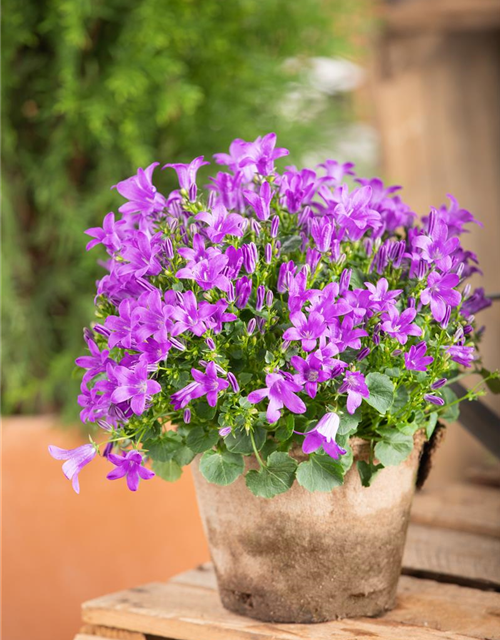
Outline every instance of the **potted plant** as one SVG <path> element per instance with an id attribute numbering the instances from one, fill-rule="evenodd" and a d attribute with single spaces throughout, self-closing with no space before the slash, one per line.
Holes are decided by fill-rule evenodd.
<path id="1" fill-rule="evenodd" d="M 224 605 L 231 610 L 264 620 L 284 622 L 317 622 L 345 616 L 376 615 L 393 606 L 419 458 L 424 441 L 432 436 L 439 418 L 456 420 L 459 401 L 450 388 L 462 366 L 479 373 L 488 383 L 497 375 L 480 368 L 476 346 L 480 337 L 474 315 L 490 303 L 481 290 L 464 283 L 477 269 L 475 255 L 460 246 L 465 224 L 478 222 L 454 200 L 419 220 L 397 193 L 399 187 L 385 187 L 379 179 L 356 179 L 352 164 L 328 160 L 314 169 L 275 169 L 275 161 L 289 153 L 269 134 L 252 142 L 234 140 L 228 154 L 216 154 L 215 162 L 228 168 L 212 177 L 205 193 L 198 192 L 196 176 L 205 159 L 162 167 L 177 171 L 180 188 L 164 196 L 152 184 L 155 163 L 115 187 L 127 201 L 119 208 L 120 220 L 108 212 L 101 228 L 88 229 L 88 250 L 101 243 L 107 251 L 106 274 L 97 284 L 96 325 L 84 331 L 89 353 L 75 362 L 85 370 L 79 400 L 82 421 L 99 424 L 108 437 L 70 451 L 50 447 L 78 493 L 78 472 L 99 453 L 112 465 L 108 479 L 125 478 L 132 491 L 155 474 L 171 482 L 181 475 L 182 467 L 192 462 L 199 503 Z M 467 399 L 481 394 L 478 386 L 466 394 Z"/>

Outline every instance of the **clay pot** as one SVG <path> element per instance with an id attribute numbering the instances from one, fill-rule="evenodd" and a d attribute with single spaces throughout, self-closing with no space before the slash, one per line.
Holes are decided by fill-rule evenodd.
<path id="1" fill-rule="evenodd" d="M 398 466 L 386 468 L 379 473 L 370 488 L 362 487 L 355 464 L 346 475 L 344 485 L 328 493 L 310 493 L 295 482 L 289 491 L 272 499 L 259 498 L 250 493 L 242 476 L 229 486 L 220 486 L 208 483 L 199 472 L 199 458 L 194 461 L 193 472 L 200 511 L 217 577 L 222 604 L 231 611 L 264 621 L 288 623 L 311 623 L 328 621 L 336 618 L 379 615 L 394 606 L 417 470 L 423 443 L 419 437 L 410 458 Z M 355 460 L 367 459 L 368 447 L 364 441 L 351 439 Z M 258 463 L 252 458 L 247 458 L 247 468 L 256 468 Z"/>

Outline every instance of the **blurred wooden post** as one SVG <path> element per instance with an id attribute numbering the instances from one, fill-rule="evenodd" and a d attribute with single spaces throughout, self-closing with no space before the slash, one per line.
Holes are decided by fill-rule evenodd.
<path id="1" fill-rule="evenodd" d="M 377 122 L 381 138 L 383 172 L 389 182 L 404 185 L 404 199 L 420 214 L 426 214 L 431 206 L 438 206 L 446 202 L 446 194 L 451 193 L 484 224 L 484 230 L 472 225 L 464 241 L 465 247 L 478 253 L 484 278 L 474 277 L 473 285 L 484 286 L 487 293 L 500 292 L 500 0 L 402 0 L 384 4 L 382 29 L 375 51 L 372 80 Z M 482 345 L 485 366 L 490 369 L 498 368 L 500 361 L 500 302 L 480 314 L 480 319 L 487 329 Z M 489 396 L 487 403 L 500 414 L 500 398 Z M 455 429 L 452 437 L 467 438 Z M 466 452 L 463 444 L 461 457 L 465 462 Z"/>

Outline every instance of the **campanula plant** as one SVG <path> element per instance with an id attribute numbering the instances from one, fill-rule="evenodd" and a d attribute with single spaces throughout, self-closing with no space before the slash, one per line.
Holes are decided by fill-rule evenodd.
<path id="1" fill-rule="evenodd" d="M 162 196 L 152 183 L 156 162 L 115 186 L 126 202 L 119 207 L 120 218 L 109 212 L 101 228 L 89 229 L 87 250 L 101 244 L 107 253 L 106 273 L 97 284 L 95 325 L 84 333 L 89 352 L 75 361 L 84 371 L 79 400 L 82 421 L 98 424 L 108 435 L 102 445 L 92 442 L 69 452 L 52 446 L 51 455 L 64 461 L 63 470 L 78 492 L 78 472 L 100 452 L 110 463 L 109 479 L 125 478 L 131 491 L 155 474 L 174 481 L 197 454 L 201 454 L 200 471 L 208 481 L 226 486 L 246 472 L 246 485 L 255 495 L 270 498 L 289 489 L 295 481 L 310 491 L 327 491 L 341 484 L 354 459 L 348 442 L 353 435 L 370 442 L 370 460 L 356 463 L 365 487 L 383 467 L 403 462 L 413 449 L 415 432 L 422 430 L 430 438 L 439 419 L 456 420 L 459 401 L 449 386 L 464 367 L 490 383 L 498 375 L 482 369 L 477 348 L 481 333 L 474 316 L 490 303 L 482 289 L 472 290 L 466 279 L 479 271 L 475 254 L 462 248 L 460 237 L 476 219 L 450 196 L 450 205 L 431 210 L 421 221 L 398 194 L 399 187 L 387 187 L 378 179 L 356 178 L 352 164 L 329 160 L 312 170 L 288 166 L 280 173 L 274 163 L 289 152 L 276 146 L 276 135 L 269 134 L 252 142 L 234 140 L 228 153 L 215 154 L 215 163 L 223 166 L 203 192 L 197 188 L 197 170 L 207 163 L 202 156 L 187 164 L 166 164 L 163 169 L 177 172 L 180 188 Z M 245 471 L 244 456 L 254 456 L 259 467 Z M 479 384 L 465 396 L 470 399 L 481 393 Z"/>

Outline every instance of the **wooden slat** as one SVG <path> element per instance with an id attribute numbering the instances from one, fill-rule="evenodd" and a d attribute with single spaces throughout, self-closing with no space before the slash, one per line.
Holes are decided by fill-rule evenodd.
<path id="1" fill-rule="evenodd" d="M 80 633 L 75 638 L 75 640 L 146 640 L 144 634 L 123 629 L 108 627 L 100 625 L 85 625 L 80 629 Z"/>
<path id="2" fill-rule="evenodd" d="M 382 618 L 346 620 L 314 625 L 272 625 L 235 615 L 223 609 L 216 591 L 213 571 L 205 566 L 202 570 L 188 572 L 165 584 L 153 584 L 107 596 L 86 603 L 83 608 L 83 618 L 86 623 L 125 629 L 177 640 L 293 640 L 299 638 L 315 640 L 351 640 L 366 637 L 391 640 L 416 640 L 482 638 L 500 639 L 500 626 L 497 619 L 500 614 L 500 595 L 452 585 L 439 585 L 431 581 L 407 577 L 401 578 L 397 608 Z"/>
<path id="3" fill-rule="evenodd" d="M 394 32 L 436 31 L 489 30 L 497 28 L 500 24 L 500 0 L 409 0 L 392 4 L 384 11 L 383 16 L 389 28 Z"/>
<path id="4" fill-rule="evenodd" d="M 403 572 L 412 575 L 436 579 L 440 581 L 453 582 L 457 584 L 482 588 L 500 588 L 500 540 L 496 538 L 470 533 L 441 528 L 436 528 L 412 523 L 409 528 L 403 561 Z"/>
<path id="5" fill-rule="evenodd" d="M 494 488 L 461 483 L 446 486 L 430 491 L 423 490 L 415 496 L 411 516 L 412 522 L 420 524 L 491 536 L 500 538 L 500 491 Z"/>

